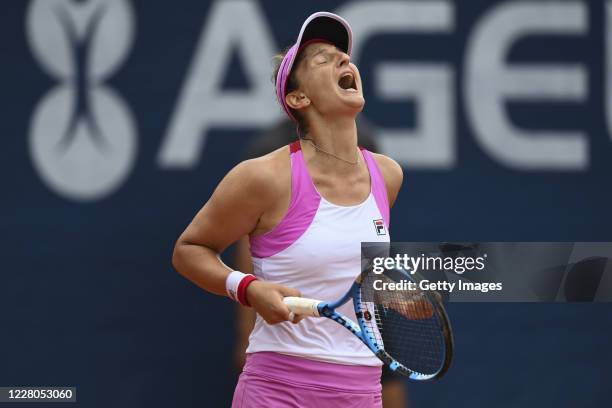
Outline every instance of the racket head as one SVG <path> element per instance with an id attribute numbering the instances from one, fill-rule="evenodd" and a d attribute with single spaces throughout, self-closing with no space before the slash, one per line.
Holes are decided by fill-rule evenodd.
<path id="1" fill-rule="evenodd" d="M 417 280 L 407 272 L 399 269 L 387 271 L 383 275 L 374 274 L 369 268 L 364 270 L 351 289 L 351 295 L 362 339 L 378 358 L 386 364 L 390 370 L 418 381 L 439 379 L 447 372 L 451 364 L 454 350 L 454 341 L 451 326 L 440 296 L 429 291 L 412 290 L 392 291 L 384 291 L 374 290 L 374 280 L 383 280 L 387 282 L 412 281 L 418 286 Z"/>

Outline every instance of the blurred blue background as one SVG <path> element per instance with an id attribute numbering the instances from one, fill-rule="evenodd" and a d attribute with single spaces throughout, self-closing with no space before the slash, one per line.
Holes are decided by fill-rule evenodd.
<path id="1" fill-rule="evenodd" d="M 174 242 L 226 172 L 241 160 L 256 135 L 282 118 L 270 82 L 272 55 L 293 42 L 304 19 L 315 10 L 335 11 L 347 18 L 355 30 L 354 57 L 365 83 L 366 106 L 363 115 L 379 135 L 382 151 L 398 160 L 405 169 L 405 185 L 392 212 L 391 234 L 394 241 L 612 241 L 612 1 L 418 1 L 336 2 L 212 1 L 42 0 L 5 2 L 0 15 L 0 132 L 3 142 L 0 151 L 0 250 L 3 262 L 0 277 L 0 386 L 69 385 L 78 387 L 79 407 L 228 407 L 236 380 L 231 361 L 234 305 L 227 299 L 206 294 L 174 272 L 170 261 Z M 612 304 L 449 304 L 448 309 L 456 334 L 456 359 L 450 373 L 437 384 L 408 383 L 412 406 L 599 407 L 611 405 Z"/>

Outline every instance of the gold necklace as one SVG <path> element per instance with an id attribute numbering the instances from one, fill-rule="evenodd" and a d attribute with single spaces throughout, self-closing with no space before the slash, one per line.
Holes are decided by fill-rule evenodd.
<path id="1" fill-rule="evenodd" d="M 302 140 L 308 141 L 316 150 L 326 154 L 335 158 L 351 165 L 357 165 L 359 162 L 359 151 L 356 152 L 355 157 L 355 161 L 350 161 L 343 158 L 323 149 L 317 146 L 312 140 L 313 139 L 303 138 Z"/>

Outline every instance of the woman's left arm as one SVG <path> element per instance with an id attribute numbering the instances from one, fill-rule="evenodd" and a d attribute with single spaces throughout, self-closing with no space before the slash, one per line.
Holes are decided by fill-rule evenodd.
<path id="1" fill-rule="evenodd" d="M 403 180 L 403 169 L 395 160 L 387 156 L 380 154 L 373 154 L 376 160 L 385 181 L 388 197 L 390 207 L 394 207 L 393 206 L 401 188 Z"/>

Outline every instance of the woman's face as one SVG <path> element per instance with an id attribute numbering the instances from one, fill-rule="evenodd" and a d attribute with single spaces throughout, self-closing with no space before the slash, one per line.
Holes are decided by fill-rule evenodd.
<path id="1" fill-rule="evenodd" d="M 310 100 L 310 105 L 325 116 L 351 114 L 356 116 L 363 108 L 365 101 L 363 96 L 361 79 L 357 67 L 351 62 L 349 56 L 332 45 L 325 43 L 316 43 L 308 45 L 303 51 L 304 56 L 297 68 L 296 74 L 299 85 L 297 92 L 301 92 Z"/>

